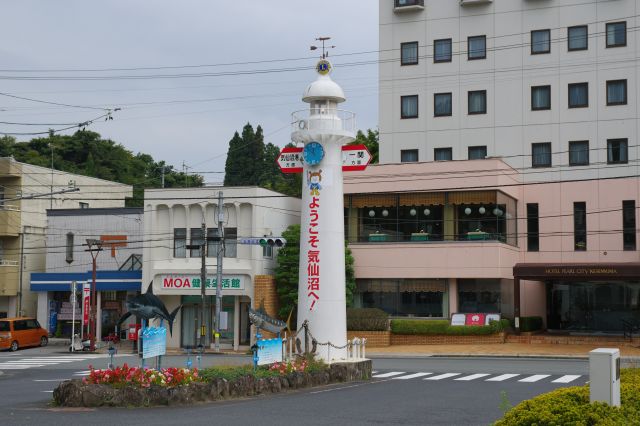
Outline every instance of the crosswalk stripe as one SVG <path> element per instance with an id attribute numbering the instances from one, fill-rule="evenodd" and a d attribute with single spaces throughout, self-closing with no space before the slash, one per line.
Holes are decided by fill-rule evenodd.
<path id="1" fill-rule="evenodd" d="M 393 377 L 394 380 L 407 380 L 425 376 L 433 374 L 433 373 L 428 372 L 426 373 L 416 373 L 404 376 L 397 377 Z"/>
<path id="2" fill-rule="evenodd" d="M 454 379 L 454 380 L 461 381 L 471 381 L 480 378 L 485 377 L 490 375 L 487 373 L 477 373 L 479 374 L 474 374 L 467 376 Z"/>
<path id="3" fill-rule="evenodd" d="M 40 367 L 44 365 L 41 365 L 15 365 L 0 365 L 0 370 L 26 369 L 33 367 Z"/>
<path id="4" fill-rule="evenodd" d="M 462 373 L 447 373 L 439 375 L 436 376 L 428 377 L 422 380 L 435 380 L 433 381 L 441 380 L 452 377 L 460 375 Z"/>
<path id="5" fill-rule="evenodd" d="M 379 372 L 378 371 L 372 371 L 371 374 L 375 374 Z"/>
<path id="6" fill-rule="evenodd" d="M 519 382 L 522 382 L 531 383 L 539 381 L 550 376 L 550 375 L 539 374 L 537 375 L 533 375 L 529 377 L 522 379 L 519 380 Z"/>
<path id="7" fill-rule="evenodd" d="M 82 371 L 74 373 L 74 376 L 85 376 L 90 374 L 90 371 Z"/>
<path id="8" fill-rule="evenodd" d="M 386 378 L 395 376 L 403 374 L 405 374 L 405 372 L 387 372 L 389 373 L 378 374 L 371 377 L 376 378 Z"/>
<path id="9" fill-rule="evenodd" d="M 18 363 L 25 364 L 55 364 L 71 362 L 73 361 L 59 361 L 53 360 L 55 361 L 43 360 L 13 360 L 4 362 L 1 363 L 12 364 Z"/>
<path id="10" fill-rule="evenodd" d="M 519 374 L 503 374 L 498 376 L 487 379 L 486 381 L 493 382 L 499 382 L 507 380 L 521 375 Z"/>
<path id="11" fill-rule="evenodd" d="M 553 381 L 551 382 L 553 383 L 569 383 L 581 377 L 581 375 L 565 375 Z"/>

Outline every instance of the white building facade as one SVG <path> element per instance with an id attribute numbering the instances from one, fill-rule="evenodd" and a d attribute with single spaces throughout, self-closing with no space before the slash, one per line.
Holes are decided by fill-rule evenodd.
<path id="1" fill-rule="evenodd" d="M 202 301 L 200 283 L 201 258 L 200 249 L 189 249 L 186 245 L 199 245 L 206 238 L 206 254 L 207 280 L 213 282 L 216 277 L 216 256 L 220 243 L 211 239 L 218 236 L 218 192 L 223 192 L 224 234 L 224 250 L 222 284 L 221 347 L 237 349 L 250 345 L 251 337 L 248 308 L 259 308 L 262 301 L 254 299 L 254 281 L 256 276 L 274 275 L 276 251 L 256 245 L 239 244 L 239 240 L 252 237 L 279 236 L 291 225 L 300 223 L 300 200 L 258 187 L 205 187 L 201 188 L 145 190 L 144 228 L 147 241 L 144 247 L 143 292 L 152 284 L 153 291 L 165 304 L 169 312 L 182 305 L 173 327 L 173 333 L 168 339 L 167 345 L 174 348 L 195 347 L 199 342 Z M 206 286 L 207 306 L 205 312 L 207 331 L 207 342 L 213 342 L 211 332 L 215 314 L 215 286 Z M 206 235 L 202 235 L 201 227 L 204 220 L 206 227 Z"/>

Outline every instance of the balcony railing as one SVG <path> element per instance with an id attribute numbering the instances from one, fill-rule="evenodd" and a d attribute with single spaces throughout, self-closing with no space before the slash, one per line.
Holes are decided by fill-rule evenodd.
<path id="1" fill-rule="evenodd" d="M 305 131 L 313 132 L 316 131 L 330 131 L 344 133 L 355 134 L 356 130 L 355 115 L 353 112 L 343 110 L 328 108 L 310 108 L 292 113 L 292 132 Z"/>
<path id="2" fill-rule="evenodd" d="M 415 10 L 424 10 L 424 0 L 394 0 L 394 10 L 397 12 L 401 12 Z"/>

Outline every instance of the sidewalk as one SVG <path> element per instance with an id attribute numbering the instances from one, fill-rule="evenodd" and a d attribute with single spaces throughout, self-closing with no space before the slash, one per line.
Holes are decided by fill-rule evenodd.
<path id="1" fill-rule="evenodd" d="M 599 347 L 605 347 L 601 345 L 576 345 L 542 344 L 504 343 L 505 344 L 451 345 L 395 345 L 387 347 L 380 347 L 367 349 L 366 356 L 377 357 L 396 357 L 459 356 L 504 357 L 532 357 L 555 358 L 587 358 L 590 351 Z M 625 346 L 620 346 L 621 357 L 636 359 L 640 364 L 640 348 Z M 618 347 L 613 344 L 606 347 Z"/>

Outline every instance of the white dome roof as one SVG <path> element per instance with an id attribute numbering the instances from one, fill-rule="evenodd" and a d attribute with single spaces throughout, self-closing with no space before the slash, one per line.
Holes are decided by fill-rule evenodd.
<path id="1" fill-rule="evenodd" d="M 303 101 L 309 103 L 315 100 L 331 100 L 337 103 L 344 102 L 346 99 L 342 88 L 327 75 L 319 75 L 317 79 L 307 87 L 303 95 Z"/>

